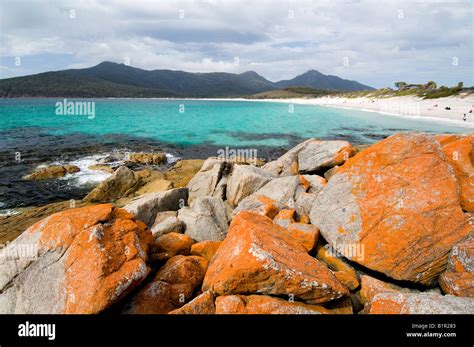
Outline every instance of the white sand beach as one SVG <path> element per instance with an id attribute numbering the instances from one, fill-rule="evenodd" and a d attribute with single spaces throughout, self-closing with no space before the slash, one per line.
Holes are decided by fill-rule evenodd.
<path id="1" fill-rule="evenodd" d="M 470 128 L 474 127 L 474 94 L 469 95 L 463 95 L 434 99 L 422 99 L 418 97 L 410 96 L 383 98 L 372 98 L 362 97 L 358 98 L 336 97 L 305 98 L 285 99 L 260 99 L 256 101 L 279 102 L 293 104 L 318 105 L 323 106 L 362 110 L 400 116 L 410 117 L 424 119 L 431 119 L 435 121 L 445 121 L 459 125 L 464 125 Z M 449 111 L 446 107 L 450 108 Z M 464 114 L 466 115 L 464 120 Z"/>

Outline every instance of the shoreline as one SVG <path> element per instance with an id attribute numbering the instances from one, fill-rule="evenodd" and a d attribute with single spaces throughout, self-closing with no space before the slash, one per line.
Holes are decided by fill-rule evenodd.
<path id="1" fill-rule="evenodd" d="M 105 97 L 95 98 L 88 98 L 70 97 L 65 99 L 130 100 L 186 100 L 209 101 L 238 101 L 261 102 L 279 103 L 303 105 L 328 107 L 365 112 L 377 113 L 389 116 L 401 117 L 412 120 L 431 121 L 439 123 L 448 123 L 455 126 L 459 126 L 467 128 L 474 128 L 474 94 L 471 95 L 455 96 L 433 99 L 424 99 L 414 96 L 388 97 L 384 98 L 370 97 L 360 97 L 354 98 L 335 96 L 327 96 L 315 98 L 303 98 L 305 97 L 280 99 L 273 98 L 263 99 L 254 99 L 241 97 L 231 98 L 198 98 L 194 97 L 172 98 L 167 97 L 159 98 Z M 30 97 L 33 99 L 57 99 L 62 97 Z M 29 98 L 9 98 L 12 99 L 31 99 Z M 466 114 L 466 121 L 463 120 L 463 114 Z M 450 110 L 444 108 L 449 106 Z M 472 113 L 468 112 L 472 109 Z"/>
<path id="2" fill-rule="evenodd" d="M 392 116 L 401 117 L 413 120 L 432 121 L 470 128 L 474 128 L 474 96 L 470 95 L 465 97 L 453 96 L 445 98 L 431 99 L 423 99 L 411 96 L 384 98 L 368 98 L 364 97 L 358 98 L 336 97 L 302 98 L 276 99 L 244 99 L 250 101 L 275 102 L 280 103 L 318 106 L 338 108 L 342 109 L 376 113 Z M 464 112 L 466 115 L 466 121 L 462 120 Z M 450 110 L 445 110 L 445 107 L 450 107 Z M 473 113 L 468 112 L 473 109 Z"/>

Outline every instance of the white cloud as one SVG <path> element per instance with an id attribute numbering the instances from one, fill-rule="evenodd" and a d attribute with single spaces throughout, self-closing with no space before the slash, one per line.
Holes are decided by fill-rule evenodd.
<path id="1" fill-rule="evenodd" d="M 437 2 L 433 1 L 309 1 L 180 1 L 118 1 L 80 0 L 72 2 L 37 0 L 5 0 L 0 5 L 0 29 L 2 65 L 11 67 L 2 71 L 2 78 L 42 71 L 55 63 L 56 56 L 63 57 L 56 69 L 91 66 L 105 60 L 121 62 L 128 56 L 132 65 L 147 69 L 175 69 L 198 72 L 218 71 L 239 72 L 253 69 L 271 80 L 291 78 L 310 69 L 314 69 L 376 86 L 391 85 L 396 79 L 420 82 L 430 79 L 451 85 L 461 80 L 472 85 L 473 65 L 472 17 L 474 13 L 472 1 Z M 7 64 L 17 55 L 30 64 L 22 68 Z M 70 63 L 64 63 L 64 55 L 70 56 Z M 239 58 L 240 66 L 234 64 L 234 56 Z M 343 66 L 344 57 L 348 58 L 349 66 Z M 459 65 L 453 65 L 453 57 L 458 59 Z M 73 9 L 76 18 L 70 18 Z"/>

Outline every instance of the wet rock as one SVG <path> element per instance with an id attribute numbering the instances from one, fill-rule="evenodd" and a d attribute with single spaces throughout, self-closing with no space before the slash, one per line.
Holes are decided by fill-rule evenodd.
<path id="1" fill-rule="evenodd" d="M 50 166 L 44 167 L 38 169 L 31 174 L 24 176 L 23 179 L 28 180 L 44 180 L 57 178 L 62 177 L 69 173 L 79 172 L 80 168 L 74 165 L 54 165 Z"/>
<path id="2" fill-rule="evenodd" d="M 128 158 L 128 162 L 129 161 L 136 164 L 149 165 L 156 165 L 166 163 L 166 154 L 161 152 L 162 153 L 146 153 L 140 152 L 138 153 L 130 153 Z"/>

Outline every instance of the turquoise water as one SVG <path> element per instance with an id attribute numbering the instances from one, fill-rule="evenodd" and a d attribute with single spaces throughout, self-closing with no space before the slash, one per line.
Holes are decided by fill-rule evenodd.
<path id="1" fill-rule="evenodd" d="M 131 99 L 109 99 L 85 100 L 95 102 L 95 118 L 90 119 L 85 115 L 56 115 L 55 103 L 61 99 L 0 99 L 0 132 L 22 128 L 29 129 L 33 128 L 45 134 L 53 135 L 84 134 L 100 137 L 104 135 L 119 134 L 148 139 L 185 146 L 207 143 L 214 145 L 243 146 L 287 146 L 290 139 L 315 137 L 320 138 L 344 138 L 357 143 L 373 142 L 398 131 L 411 130 L 440 133 L 448 132 L 459 133 L 472 131 L 472 129 L 454 125 L 423 120 L 415 120 L 369 112 L 304 105 L 294 105 L 294 113 L 289 113 L 289 106 L 283 103 L 232 101 L 183 100 Z"/>

